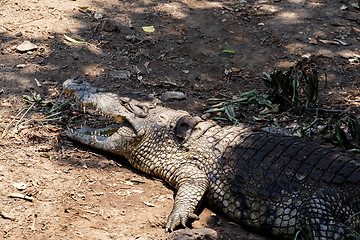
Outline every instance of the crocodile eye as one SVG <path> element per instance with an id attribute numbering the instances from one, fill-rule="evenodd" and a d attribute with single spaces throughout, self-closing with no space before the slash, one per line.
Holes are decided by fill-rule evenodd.
<path id="1" fill-rule="evenodd" d="M 175 127 L 175 134 L 179 141 L 182 143 L 186 142 L 186 141 L 190 136 L 196 124 L 202 120 L 198 117 L 194 117 L 187 116 L 183 117 L 177 122 L 177 123 Z"/>
<path id="2" fill-rule="evenodd" d="M 146 117 L 148 114 L 148 110 L 147 106 L 140 104 L 135 104 L 130 106 L 133 108 L 135 114 L 140 117 Z"/>

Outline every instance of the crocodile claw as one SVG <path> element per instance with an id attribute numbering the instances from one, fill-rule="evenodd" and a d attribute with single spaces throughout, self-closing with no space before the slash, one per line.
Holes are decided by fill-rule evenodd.
<path id="1" fill-rule="evenodd" d="M 187 221 L 190 219 L 198 220 L 199 218 L 196 214 L 192 213 L 186 214 L 182 213 L 178 213 L 174 212 L 175 213 L 171 213 L 169 217 L 166 225 L 166 231 L 168 231 L 172 232 L 177 226 L 182 225 L 185 229 Z"/>

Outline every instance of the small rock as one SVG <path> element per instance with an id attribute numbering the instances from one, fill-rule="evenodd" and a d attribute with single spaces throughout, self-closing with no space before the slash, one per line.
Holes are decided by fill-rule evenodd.
<path id="1" fill-rule="evenodd" d="M 35 50 L 39 47 L 38 46 L 34 44 L 29 41 L 24 41 L 24 42 L 20 44 L 20 45 L 16 47 L 16 51 L 17 50 L 21 52 L 25 52 Z"/>
<path id="2" fill-rule="evenodd" d="M 140 37 L 133 34 L 134 35 L 127 35 L 125 36 L 125 40 L 133 43 L 138 43 L 142 41 L 143 39 L 140 38 Z"/>
<path id="3" fill-rule="evenodd" d="M 94 18 L 97 20 L 101 20 L 103 17 L 104 16 L 100 13 L 94 13 Z"/>
<path id="4" fill-rule="evenodd" d="M 25 68 L 26 66 L 26 64 L 19 64 L 15 66 L 18 68 Z"/>
<path id="5" fill-rule="evenodd" d="M 149 202 L 144 202 L 146 201 L 143 202 L 146 206 L 150 207 L 154 207 L 155 205 Z"/>
<path id="6" fill-rule="evenodd" d="M 113 79 L 129 79 L 131 75 L 131 72 L 127 70 L 115 70 L 111 72 L 110 75 Z"/>
<path id="7" fill-rule="evenodd" d="M 164 101 L 175 100 L 181 100 L 186 99 L 186 97 L 184 93 L 175 91 L 168 91 L 170 92 L 166 92 L 161 95 L 161 99 Z"/>
<path id="8" fill-rule="evenodd" d="M 19 32 L 14 35 L 17 37 L 21 37 L 23 35 L 22 32 Z"/>
<path id="9" fill-rule="evenodd" d="M 218 239 L 218 235 L 216 231 L 212 229 L 206 228 L 199 228 L 197 229 L 181 229 L 173 232 L 169 234 L 166 240 L 214 240 Z"/>
<path id="10" fill-rule="evenodd" d="M 276 126 L 272 127 L 265 127 L 261 128 L 261 130 L 271 133 L 275 134 L 279 134 L 287 136 L 292 136 L 292 134 L 286 129 Z"/>
<path id="11" fill-rule="evenodd" d="M 20 182 L 18 183 L 14 183 L 13 186 L 19 190 L 23 190 L 27 188 L 27 187 L 26 183 Z"/>
<path id="12" fill-rule="evenodd" d="M 109 32 L 116 31 L 118 28 L 114 20 L 108 18 L 104 18 L 102 21 L 101 26 L 102 30 L 105 31 Z"/>

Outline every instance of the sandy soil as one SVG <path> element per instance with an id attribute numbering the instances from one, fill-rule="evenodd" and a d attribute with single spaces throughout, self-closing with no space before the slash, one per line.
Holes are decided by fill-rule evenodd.
<path id="1" fill-rule="evenodd" d="M 96 151 L 73 142 L 66 138 L 63 130 L 86 120 L 88 124 L 99 118 L 85 114 L 72 104 L 61 110 L 59 115 L 49 117 L 50 106 L 40 106 L 48 100 L 58 101 L 57 106 L 67 101 L 61 96 L 61 83 L 71 77 L 82 77 L 96 86 L 122 92 L 135 92 L 159 97 L 165 91 L 179 91 L 186 94 L 186 100 L 163 102 L 169 107 L 186 110 L 201 116 L 208 97 L 217 96 L 235 97 L 240 93 L 254 89 L 264 92 L 266 88 L 262 80 L 262 72 L 270 72 L 276 69 L 287 69 L 303 59 L 311 58 L 312 62 L 321 73 L 327 75 L 328 87 L 321 92 L 320 100 L 324 106 L 357 111 L 360 79 L 360 12 L 345 1 L 317 0 L 278 0 L 202 1 L 188 0 L 166 1 L 143 0 L 139 1 L 125 0 L 72 0 L 59 1 L 51 0 L 0 0 L 0 130 L 3 137 L 0 141 L 0 238 L 7 239 L 165 239 L 168 234 L 164 229 L 164 224 L 172 206 L 174 191 L 161 181 L 134 170 L 123 158 Z M 200 220 L 193 223 L 192 227 L 209 227 L 215 229 L 222 239 L 267 239 L 248 231 L 205 208 L 200 210 Z M 36 45 L 37 49 L 21 52 L 15 49 L 27 39 Z M 23 94 L 31 98 L 39 94 L 41 98 L 35 104 L 23 102 Z M 149 33 L 143 31 L 143 26 L 155 26 L 155 32 Z M 14 194 L 22 194 L 32 199 L 9 198 Z M 65 39 L 64 34 L 86 44 L 75 43 Z M 245 122 L 251 124 L 251 118 L 244 118 Z M 60 120 L 46 121 L 61 116 Z"/>

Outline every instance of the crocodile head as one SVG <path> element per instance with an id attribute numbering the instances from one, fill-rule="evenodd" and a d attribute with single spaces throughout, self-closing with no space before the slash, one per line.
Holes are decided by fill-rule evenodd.
<path id="1" fill-rule="evenodd" d="M 84 110 L 88 107 L 93 107 L 100 113 L 105 116 L 114 118 L 117 122 L 117 124 L 108 126 L 100 129 L 96 129 L 86 126 L 79 129 L 73 129 L 68 131 L 67 134 L 70 138 L 99 149 L 126 156 L 139 141 L 140 141 L 146 130 L 144 121 L 148 121 L 149 110 L 154 109 L 157 105 L 154 103 L 142 102 L 126 97 L 121 97 L 116 94 L 108 92 L 102 89 L 95 88 L 85 81 L 77 78 L 66 80 L 63 84 L 64 93 L 74 95 L 81 103 Z"/>

